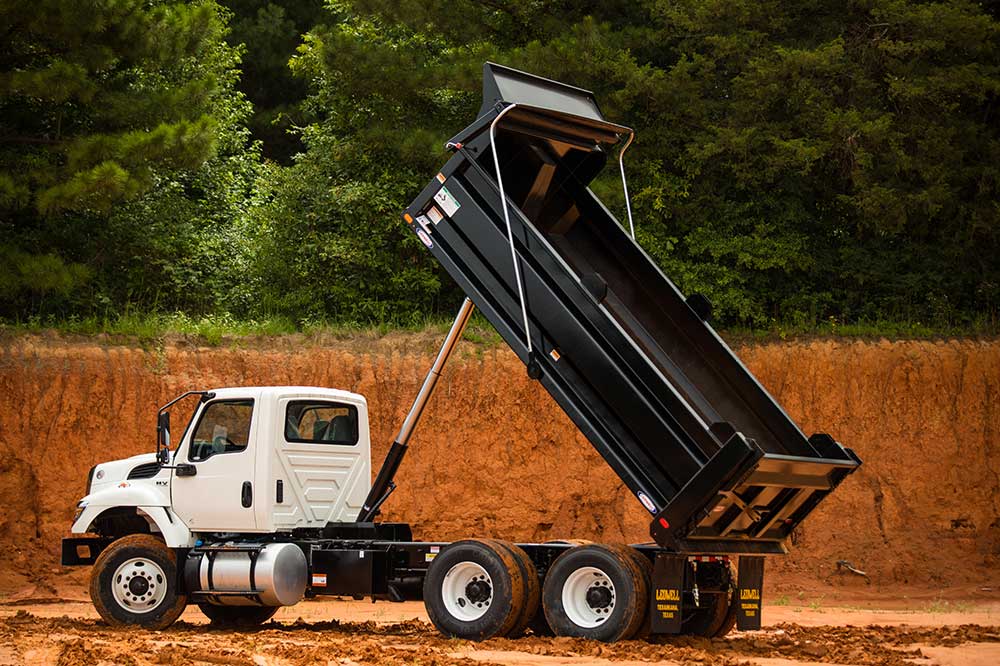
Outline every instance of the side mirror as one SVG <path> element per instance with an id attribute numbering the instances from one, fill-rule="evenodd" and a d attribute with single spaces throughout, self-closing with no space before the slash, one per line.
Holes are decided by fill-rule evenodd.
<path id="1" fill-rule="evenodd" d="M 157 460 L 164 465 L 169 464 L 170 444 L 170 416 L 169 412 L 160 412 L 157 418 Z"/>

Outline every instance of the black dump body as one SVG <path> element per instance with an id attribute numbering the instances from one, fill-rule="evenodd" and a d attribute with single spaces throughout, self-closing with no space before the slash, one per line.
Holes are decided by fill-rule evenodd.
<path id="1" fill-rule="evenodd" d="M 448 144 L 455 154 L 408 208 L 404 217 L 424 243 L 652 515 L 651 534 L 659 545 L 683 553 L 782 553 L 787 536 L 834 487 L 861 464 L 853 452 L 822 433 L 807 438 L 705 321 L 707 303 L 698 296 L 687 300 L 587 186 L 632 135 L 630 129 L 604 121 L 592 93 L 487 63 L 481 116 Z M 490 129 L 497 117 L 495 140 L 524 294 L 532 352 L 527 347 L 518 288 L 494 162 Z"/>

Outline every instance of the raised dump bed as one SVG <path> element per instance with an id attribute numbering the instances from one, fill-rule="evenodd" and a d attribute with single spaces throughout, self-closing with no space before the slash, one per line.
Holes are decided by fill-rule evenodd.
<path id="1" fill-rule="evenodd" d="M 610 159 L 619 167 L 633 130 L 604 120 L 592 93 L 489 63 L 484 71 L 484 101 L 477 120 L 448 142 L 455 154 L 407 209 L 404 218 L 500 334 L 652 515 L 651 534 L 659 545 L 685 553 L 778 553 L 792 530 L 861 460 L 824 433 L 806 437 L 707 323 L 710 306 L 702 296 L 685 297 L 632 238 L 630 221 L 623 226 L 588 187 Z"/>

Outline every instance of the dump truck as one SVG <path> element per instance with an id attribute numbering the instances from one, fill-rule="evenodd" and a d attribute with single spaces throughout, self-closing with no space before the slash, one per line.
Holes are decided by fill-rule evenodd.
<path id="1" fill-rule="evenodd" d="M 534 632 L 611 641 L 658 634 L 723 635 L 734 628 L 759 629 L 765 556 L 783 554 L 792 531 L 862 462 L 828 434 L 805 435 L 711 328 L 709 300 L 696 294 L 685 297 L 636 242 L 623 159 L 635 132 L 605 119 L 591 92 L 488 62 L 484 68 L 483 103 L 476 120 L 446 143 L 452 156 L 406 210 L 402 219 L 467 296 L 373 481 L 367 401 L 359 394 L 319 386 L 239 387 L 188 391 L 158 410 L 156 452 L 93 467 L 61 558 L 65 565 L 92 565 L 90 597 L 108 623 L 165 629 L 192 603 L 215 624 L 263 624 L 281 607 L 326 594 L 394 601 L 422 598 L 431 622 L 446 635 L 476 640 Z M 568 524 L 566 540 L 523 544 L 481 535 L 450 543 L 414 540 L 409 525 L 378 520 L 410 442 L 447 362 L 476 307 L 613 470 L 650 517 L 649 543 L 605 544 L 574 539 Z M 611 160 L 621 179 L 627 220 L 621 224 L 589 187 Z M 194 401 L 185 431 L 173 445 L 170 413 Z"/>

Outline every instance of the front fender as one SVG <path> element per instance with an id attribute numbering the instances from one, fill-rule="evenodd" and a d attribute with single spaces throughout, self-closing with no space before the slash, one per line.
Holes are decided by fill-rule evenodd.
<path id="1" fill-rule="evenodd" d="M 81 534 L 90 532 L 96 519 L 106 511 L 122 508 L 134 509 L 146 518 L 154 530 L 161 533 L 168 547 L 192 547 L 195 540 L 187 526 L 170 510 L 168 493 L 149 483 L 132 483 L 124 482 L 115 486 L 102 489 L 87 496 L 80 503 L 84 508 L 71 527 L 71 533 Z"/>
<path id="2" fill-rule="evenodd" d="M 144 506 L 170 506 L 169 491 L 169 486 L 155 486 L 147 480 L 135 482 L 124 481 L 118 484 L 100 489 L 84 497 L 80 502 L 85 502 L 87 506 L 117 507 Z"/>

